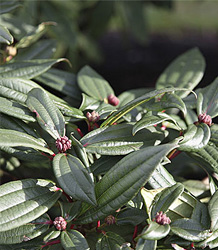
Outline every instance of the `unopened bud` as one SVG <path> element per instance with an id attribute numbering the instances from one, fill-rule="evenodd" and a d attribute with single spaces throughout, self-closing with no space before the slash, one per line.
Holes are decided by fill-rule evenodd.
<path id="1" fill-rule="evenodd" d="M 212 124 L 212 120 L 211 116 L 206 114 L 207 113 L 202 113 L 204 114 L 200 114 L 198 117 L 198 122 L 200 123 L 204 123 L 208 125 L 209 126 L 213 125 Z"/>
<path id="2" fill-rule="evenodd" d="M 119 103 L 119 99 L 115 96 L 112 94 L 111 93 L 108 97 L 108 103 L 114 106 L 117 106 Z"/>
<path id="3" fill-rule="evenodd" d="M 56 217 L 54 221 L 53 222 L 53 223 L 57 230 L 62 231 L 60 230 L 65 230 L 67 225 L 67 223 L 65 219 L 63 217 L 59 216 L 60 217 Z"/>
<path id="4" fill-rule="evenodd" d="M 12 46 L 7 46 L 6 49 L 6 53 L 10 56 L 14 57 L 17 53 L 17 48 Z"/>
<path id="5" fill-rule="evenodd" d="M 110 215 L 105 218 L 105 222 L 107 225 L 111 225 L 116 223 L 116 220 L 114 216 L 112 215 Z"/>
<path id="6" fill-rule="evenodd" d="M 157 214 L 155 217 L 155 220 L 158 224 L 163 225 L 170 224 L 171 222 L 170 218 L 165 215 L 167 214 L 165 214 L 161 211 L 158 213 Z"/>
<path id="7" fill-rule="evenodd" d="M 67 150 L 71 148 L 71 140 L 69 140 L 67 136 L 65 136 L 58 138 L 56 141 L 56 146 L 59 152 L 63 153 L 67 151 Z"/>
<path id="8" fill-rule="evenodd" d="M 98 122 L 100 118 L 99 114 L 97 113 L 99 112 L 93 111 L 91 112 L 93 113 L 88 112 L 87 111 L 86 116 L 89 122 L 94 123 Z"/>

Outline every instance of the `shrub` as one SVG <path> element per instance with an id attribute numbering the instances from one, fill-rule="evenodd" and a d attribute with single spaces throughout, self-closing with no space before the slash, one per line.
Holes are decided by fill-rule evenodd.
<path id="1" fill-rule="evenodd" d="M 126 91 L 117 97 L 108 82 L 88 66 L 83 67 L 77 75 L 50 67 L 66 59 L 49 59 L 23 58 L 22 44 L 28 46 L 40 38 L 42 26 L 9 48 L 5 46 L 2 59 L 3 63 L 0 67 L 0 139 L 2 184 L 0 188 L 0 250 L 15 249 L 126 249 L 146 250 L 161 249 L 213 249 L 218 247 L 217 199 L 218 125 L 211 121 L 218 115 L 217 105 L 218 87 L 217 79 L 205 88 L 196 88 L 203 76 L 205 65 L 204 59 L 199 50 L 195 48 L 180 56 L 171 63 L 158 79 L 154 89 L 145 88 Z M 2 42 L 11 44 L 14 38 L 5 27 L 1 27 Z M 195 174 L 204 173 L 205 181 L 185 179 L 193 170 Z"/>

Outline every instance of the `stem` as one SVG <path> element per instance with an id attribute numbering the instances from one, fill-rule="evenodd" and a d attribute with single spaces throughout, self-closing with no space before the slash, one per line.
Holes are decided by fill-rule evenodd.
<path id="1" fill-rule="evenodd" d="M 72 203 L 72 200 L 68 194 L 66 194 L 63 190 L 63 194 L 67 199 L 69 203 Z"/>
<path id="2" fill-rule="evenodd" d="M 59 240 L 54 240 L 56 241 L 48 242 L 44 245 L 40 248 L 43 248 L 47 246 L 52 245 L 53 245 L 61 243 L 61 241 Z"/>
<path id="3" fill-rule="evenodd" d="M 181 151 L 175 149 L 169 154 L 168 159 L 171 160 L 173 159 L 181 153 Z"/>
<path id="4" fill-rule="evenodd" d="M 49 159 L 51 160 L 49 161 L 52 161 L 55 155 L 54 153 L 52 156 L 49 156 L 43 152 L 41 152 L 41 154 Z"/>
<path id="5" fill-rule="evenodd" d="M 137 236 L 138 232 L 138 226 L 136 225 L 134 229 L 134 231 L 132 239 L 134 242 L 134 240 Z"/>
<path id="6" fill-rule="evenodd" d="M 77 131 L 82 138 L 84 135 L 80 129 L 81 128 L 77 128 Z"/>

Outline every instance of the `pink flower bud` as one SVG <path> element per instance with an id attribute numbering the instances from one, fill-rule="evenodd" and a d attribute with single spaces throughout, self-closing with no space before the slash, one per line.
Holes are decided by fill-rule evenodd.
<path id="1" fill-rule="evenodd" d="M 117 106 L 119 103 L 119 99 L 115 96 L 112 94 L 111 93 L 108 97 L 108 103 L 114 106 Z"/>
<path id="2" fill-rule="evenodd" d="M 167 215 L 162 213 L 164 212 L 160 211 L 161 212 L 157 213 L 156 217 L 155 215 L 155 220 L 158 224 L 163 225 L 170 224 L 171 222 L 170 218 L 166 216 Z"/>
<path id="3" fill-rule="evenodd" d="M 209 126 L 213 125 L 212 124 L 212 120 L 211 116 L 210 116 L 205 113 L 201 114 L 198 116 L 198 122 L 200 123 L 204 123 L 208 125 Z"/>
<path id="4" fill-rule="evenodd" d="M 67 136 L 65 136 L 58 138 L 56 141 L 56 146 L 59 152 L 63 153 L 67 151 L 67 150 L 71 148 L 71 140 L 69 140 Z"/>
<path id="5" fill-rule="evenodd" d="M 60 230 L 65 230 L 67 225 L 67 222 L 66 221 L 63 217 L 59 216 L 61 217 L 56 217 L 54 221 L 53 222 L 53 223 L 57 230 L 62 231 Z"/>
<path id="6" fill-rule="evenodd" d="M 97 113 L 99 112 L 93 111 L 91 112 L 93 113 L 88 112 L 87 111 L 86 116 L 89 122 L 94 123 L 98 122 L 100 118 L 99 114 Z"/>
<path id="7" fill-rule="evenodd" d="M 107 225 L 111 225 L 116 223 L 116 220 L 114 216 L 112 215 L 110 215 L 105 218 L 105 222 Z"/>

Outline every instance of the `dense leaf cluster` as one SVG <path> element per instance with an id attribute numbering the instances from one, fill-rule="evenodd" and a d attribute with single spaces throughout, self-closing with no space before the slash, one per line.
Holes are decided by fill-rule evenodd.
<path id="1" fill-rule="evenodd" d="M 162 249 L 214 249 L 218 247 L 218 184 L 217 180 L 218 168 L 218 125 L 207 120 L 218 116 L 218 83 L 217 79 L 205 88 L 195 88 L 204 76 L 205 60 L 199 50 L 195 48 L 180 56 L 172 62 L 159 78 L 154 89 L 139 89 L 127 91 L 116 97 L 114 91 L 106 80 L 88 66 L 83 67 L 77 75 L 50 67 L 64 59 L 27 58 L 18 61 L 16 54 L 7 54 L 9 50 L 5 46 L 4 62 L 0 67 L 0 154 L 1 172 L 5 183 L 0 186 L 0 250 L 59 249 L 123 249 L 149 250 Z M 39 26 L 34 32 L 17 42 L 18 55 L 22 55 L 20 48 L 27 47 L 38 40 L 42 33 L 43 26 Z M 204 181 L 185 179 L 184 173 L 195 171 L 203 168 L 205 177 Z M 1 43 L 11 44 L 14 38 L 5 27 L 0 27 Z M 16 3 L 8 8 L 17 7 Z M 111 104 L 111 97 L 116 101 Z"/>

